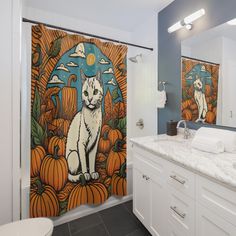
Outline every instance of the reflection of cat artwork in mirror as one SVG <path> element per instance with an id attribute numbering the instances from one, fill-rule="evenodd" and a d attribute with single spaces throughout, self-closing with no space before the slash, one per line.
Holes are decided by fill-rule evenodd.
<path id="1" fill-rule="evenodd" d="M 182 113 L 182 118 L 189 121 L 204 122 L 212 124 L 216 124 L 217 108 L 218 84 L 219 70 L 219 65 L 213 63 L 207 62 L 185 57 L 182 57 L 182 107 L 181 105 Z"/>

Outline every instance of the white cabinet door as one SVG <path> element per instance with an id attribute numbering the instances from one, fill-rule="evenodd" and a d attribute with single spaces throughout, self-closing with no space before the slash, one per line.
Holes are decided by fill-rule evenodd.
<path id="1" fill-rule="evenodd" d="M 166 222 L 166 197 L 166 193 L 163 182 L 162 181 L 158 175 L 151 175 L 150 179 L 148 180 L 150 183 L 150 187 L 149 185 L 150 191 L 150 230 L 153 236 L 165 236 L 167 227 Z"/>
<path id="2" fill-rule="evenodd" d="M 236 227 L 235 227 L 229 223 L 219 216 L 215 214 L 210 211 L 205 207 L 203 207 L 199 204 L 197 204 L 196 209 L 197 214 L 196 219 L 196 236 L 235 236 L 236 234 Z"/>
<path id="3" fill-rule="evenodd" d="M 134 213 L 143 224 L 147 227 L 149 220 L 149 214 L 150 210 L 149 203 L 149 184 L 146 179 L 143 173 L 139 170 L 135 168 L 133 170 L 133 209 Z"/>

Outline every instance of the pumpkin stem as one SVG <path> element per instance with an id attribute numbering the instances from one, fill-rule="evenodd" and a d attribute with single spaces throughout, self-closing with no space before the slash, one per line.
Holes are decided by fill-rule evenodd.
<path id="1" fill-rule="evenodd" d="M 121 152 L 123 148 L 123 146 L 125 143 L 125 141 L 120 139 L 117 139 L 114 145 L 113 150 L 115 152 Z"/>
<path id="2" fill-rule="evenodd" d="M 119 176 L 123 178 L 126 178 L 126 162 L 122 164 L 119 172 Z"/>
<path id="3" fill-rule="evenodd" d="M 43 193 L 45 189 L 44 189 L 42 184 L 40 180 L 38 178 L 35 182 L 35 184 L 37 187 L 37 192 L 39 195 L 43 195 L 41 194 Z"/>
<path id="4" fill-rule="evenodd" d="M 119 123 L 119 120 L 117 119 L 113 119 L 112 121 L 111 119 L 110 125 L 112 129 L 116 129 Z"/>
<path id="5" fill-rule="evenodd" d="M 67 84 L 67 87 L 71 87 L 71 85 L 72 79 L 75 83 L 77 79 L 77 76 L 74 74 L 73 74 L 69 76 Z"/>
<path id="6" fill-rule="evenodd" d="M 61 139 L 64 137 L 63 132 L 61 129 L 58 129 L 58 132 L 57 132 L 59 136 L 60 140 Z"/>
<path id="7" fill-rule="evenodd" d="M 84 174 L 81 174 L 79 178 L 80 178 L 80 182 L 82 186 L 85 186 L 86 184 L 86 180 L 84 176 Z"/>
<path id="8" fill-rule="evenodd" d="M 108 138 L 108 133 L 109 131 L 108 130 L 104 132 L 103 137 L 106 141 Z"/>
<path id="9" fill-rule="evenodd" d="M 36 148 L 36 144 L 35 144 L 33 136 L 31 134 L 31 148 L 34 149 Z"/>
<path id="10" fill-rule="evenodd" d="M 59 160 L 59 156 L 58 153 L 59 149 L 60 149 L 58 145 L 57 144 L 54 148 L 54 151 L 53 158 L 57 160 L 58 158 Z"/>

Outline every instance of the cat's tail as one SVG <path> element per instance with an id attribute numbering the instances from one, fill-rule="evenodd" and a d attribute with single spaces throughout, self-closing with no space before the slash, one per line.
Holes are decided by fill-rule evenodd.
<path id="1" fill-rule="evenodd" d="M 83 174 L 79 173 L 80 174 L 73 175 L 69 173 L 68 174 L 68 180 L 72 182 L 79 182 L 80 178 L 81 175 Z"/>

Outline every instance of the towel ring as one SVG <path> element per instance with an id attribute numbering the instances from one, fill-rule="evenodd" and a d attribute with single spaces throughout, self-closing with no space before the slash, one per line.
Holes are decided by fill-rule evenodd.
<path id="1" fill-rule="evenodd" d="M 164 81 L 160 81 L 159 84 L 161 84 L 163 88 L 164 92 L 166 88 L 166 86 L 165 88 L 166 82 Z"/>

